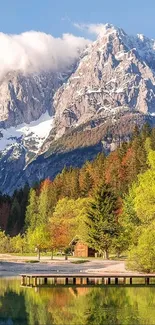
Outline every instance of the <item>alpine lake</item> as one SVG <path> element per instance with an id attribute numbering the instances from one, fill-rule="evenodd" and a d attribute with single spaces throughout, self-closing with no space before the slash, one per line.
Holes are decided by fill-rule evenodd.
<path id="1" fill-rule="evenodd" d="M 136 286 L 117 286 L 113 285 L 109 286 L 84 286 L 78 287 L 74 286 L 36 287 L 22 287 L 19 278 L 0 278 L 0 325 L 58 325 L 143 325 L 155 325 L 155 286 L 146 286 L 142 285 Z"/>

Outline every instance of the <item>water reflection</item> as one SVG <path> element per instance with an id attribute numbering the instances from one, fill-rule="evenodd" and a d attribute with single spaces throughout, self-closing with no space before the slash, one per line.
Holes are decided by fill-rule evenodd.
<path id="1" fill-rule="evenodd" d="M 126 288 L 120 287 L 108 287 L 100 288 L 92 287 L 55 288 L 41 288 L 37 289 L 33 288 L 21 288 L 19 279 L 4 279 L 0 278 L 0 324 L 17 325 L 91 325 L 147 325 L 155 325 L 155 287 L 130 287 Z"/>

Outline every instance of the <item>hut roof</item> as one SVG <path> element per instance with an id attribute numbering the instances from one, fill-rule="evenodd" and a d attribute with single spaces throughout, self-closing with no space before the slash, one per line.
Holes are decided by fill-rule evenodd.
<path id="1" fill-rule="evenodd" d="M 76 235 L 71 241 L 69 244 L 69 246 L 73 246 L 77 244 L 78 241 L 80 241 L 80 239 L 78 235 Z"/>

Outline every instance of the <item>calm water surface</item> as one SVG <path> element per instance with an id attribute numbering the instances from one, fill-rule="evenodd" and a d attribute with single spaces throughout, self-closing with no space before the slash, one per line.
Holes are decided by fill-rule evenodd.
<path id="1" fill-rule="evenodd" d="M 155 325 L 155 287 L 130 287 L 126 288 L 120 287 L 84 288 L 40 288 L 39 290 L 35 290 L 35 288 L 21 288 L 19 279 L 8 279 L 0 278 L 0 324 L 17 325 L 81 325 Z"/>

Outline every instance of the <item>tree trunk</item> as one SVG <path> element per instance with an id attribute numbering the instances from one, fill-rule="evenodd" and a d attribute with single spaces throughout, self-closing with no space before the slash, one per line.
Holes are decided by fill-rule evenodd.
<path id="1" fill-rule="evenodd" d="M 66 254 L 65 256 L 65 260 L 68 260 L 68 256 Z"/>
<path id="2" fill-rule="evenodd" d="M 38 247 L 38 259 L 40 262 L 40 249 Z"/>
<path id="3" fill-rule="evenodd" d="M 51 255 L 51 260 L 53 260 L 53 250 L 52 248 Z"/>
<path id="4" fill-rule="evenodd" d="M 104 258 L 107 259 L 109 259 L 109 255 L 108 250 L 105 250 Z"/>

